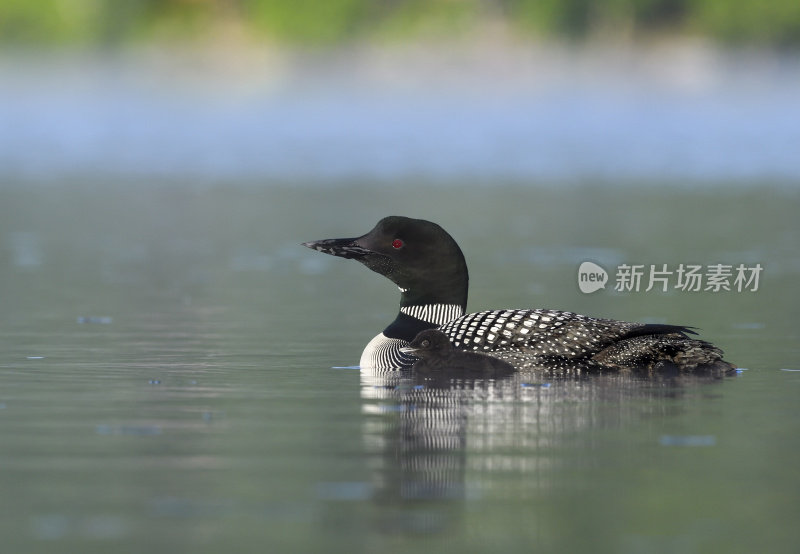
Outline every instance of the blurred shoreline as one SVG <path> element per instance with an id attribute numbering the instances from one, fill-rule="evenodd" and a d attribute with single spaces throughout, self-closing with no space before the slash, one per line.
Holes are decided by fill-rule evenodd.
<path id="1" fill-rule="evenodd" d="M 289 0 L 128 0 L 124 2 L 98 2 L 94 0 L 42 0 L 38 2 L 7 2 L 0 5 L 0 43 L 7 45 L 36 45 L 56 48 L 73 45 L 116 48 L 165 40 L 213 40 L 266 41 L 297 46 L 332 48 L 359 42 L 417 42 L 432 39 L 460 39 L 496 35 L 522 40 L 536 39 L 584 42 L 600 39 L 632 43 L 662 37 L 698 36 L 727 45 L 759 45 L 770 48 L 789 49 L 800 46 L 800 14 L 795 0 L 772 0 L 768 5 L 747 0 L 634 0 L 602 2 L 591 0 L 507 0 L 489 3 L 483 0 L 395 0 L 383 3 L 372 0 Z"/>
<path id="2" fill-rule="evenodd" d="M 594 180 L 607 182 L 772 183 L 800 184 L 800 106 L 800 61 L 790 55 L 763 49 L 726 49 L 702 40 L 659 40 L 633 46 L 609 42 L 576 44 L 522 41 L 498 32 L 467 41 L 453 40 L 378 45 L 362 44 L 328 50 L 296 48 L 233 39 L 198 43 L 165 43 L 107 51 L 76 49 L 56 51 L 10 50 L 0 54 L 0 120 L 8 131 L 0 136 L 0 177 L 3 182 L 46 182 L 95 175 L 102 179 L 190 179 L 208 182 L 262 180 L 269 182 L 395 182 L 399 180 L 566 183 Z"/>
<path id="3" fill-rule="evenodd" d="M 580 85 L 581 78 L 614 82 L 623 86 L 625 81 L 648 81 L 655 85 L 692 91 L 715 85 L 723 85 L 726 77 L 748 75 L 754 84 L 770 85 L 779 79 L 792 86 L 800 86 L 800 59 L 792 52 L 752 46 L 727 47 L 703 38 L 669 36 L 645 41 L 601 40 L 581 42 L 522 40 L 502 32 L 487 33 L 462 40 L 446 39 L 388 43 L 356 43 L 324 49 L 248 40 L 239 36 L 219 36 L 201 41 L 170 41 L 146 43 L 111 49 L 74 46 L 60 49 L 34 48 L 5 48 L 0 54 L 0 71 L 5 85 L 13 85 L 11 72 L 18 72 L 22 77 L 62 70 L 69 73 L 72 69 L 105 71 L 112 67 L 122 75 L 132 71 L 140 78 L 168 79 L 171 84 L 185 83 L 211 89 L 216 85 L 226 89 L 240 83 L 249 87 L 284 82 L 293 78 L 349 81 L 356 78 L 361 84 L 373 83 L 377 86 L 406 86 L 433 87 L 479 83 L 484 88 L 533 88 L 564 79 Z M 215 82 L 215 77 L 223 77 L 225 82 Z"/>

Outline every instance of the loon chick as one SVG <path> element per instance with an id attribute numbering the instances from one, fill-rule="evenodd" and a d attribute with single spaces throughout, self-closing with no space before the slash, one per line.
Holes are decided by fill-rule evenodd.
<path id="1" fill-rule="evenodd" d="M 414 364 L 412 368 L 415 372 L 426 373 L 453 370 L 461 374 L 494 376 L 507 375 L 515 370 L 514 366 L 507 362 L 479 352 L 458 350 L 453 345 L 445 333 L 437 329 L 429 329 L 420 332 L 411 342 L 409 346 L 401 348 L 402 353 L 411 354 L 419 358 Z"/>
<path id="2" fill-rule="evenodd" d="M 424 220 L 391 216 L 382 219 L 368 234 L 354 238 L 328 239 L 302 243 L 306 247 L 331 255 L 356 260 L 394 282 L 401 291 L 400 311 L 394 321 L 367 344 L 360 360 L 361 367 L 379 370 L 409 368 L 416 359 L 402 351 L 420 331 L 433 328 L 441 330 L 457 349 L 479 351 L 510 361 L 517 367 L 541 367 L 554 369 L 581 366 L 615 369 L 634 369 L 651 368 L 663 363 L 671 364 L 683 371 L 729 371 L 736 367 L 722 360 L 722 351 L 706 342 L 690 338 L 688 334 L 696 334 L 691 328 L 677 325 L 649 324 L 594 318 L 569 312 L 544 309 L 506 309 L 465 314 L 468 291 L 468 270 L 462 251 L 452 237 L 437 224 Z"/>

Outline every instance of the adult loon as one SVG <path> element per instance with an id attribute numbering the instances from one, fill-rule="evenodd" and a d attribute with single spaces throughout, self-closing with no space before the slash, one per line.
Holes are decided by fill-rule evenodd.
<path id="1" fill-rule="evenodd" d="M 411 354 L 418 358 L 412 368 L 416 372 L 424 374 L 431 373 L 444 373 L 451 371 L 460 376 L 468 375 L 473 376 L 486 376 L 497 377 L 510 374 L 516 369 L 513 365 L 501 359 L 480 352 L 460 350 L 456 348 L 445 333 L 437 329 L 428 329 L 421 332 L 413 339 L 408 347 L 401 348 L 401 352 Z"/>
<path id="2" fill-rule="evenodd" d="M 689 338 L 688 334 L 696 334 L 691 328 L 677 325 L 650 324 L 594 318 L 569 312 L 545 309 L 506 309 L 465 314 L 468 291 L 468 270 L 463 254 L 455 240 L 441 226 L 429 221 L 398 216 L 384 217 L 368 234 L 354 238 L 328 239 L 302 243 L 306 247 L 331 255 L 356 260 L 394 282 L 401 291 L 400 311 L 394 321 L 367 344 L 360 360 L 360 367 L 379 370 L 410 368 L 417 359 L 403 351 L 420 331 L 432 328 L 442 330 L 457 349 L 479 351 L 512 362 L 517 368 L 538 367 L 553 369 L 584 366 L 611 369 L 651 369 L 665 364 L 683 371 L 707 370 L 728 371 L 736 367 L 722 360 L 722 351 L 705 341 Z"/>

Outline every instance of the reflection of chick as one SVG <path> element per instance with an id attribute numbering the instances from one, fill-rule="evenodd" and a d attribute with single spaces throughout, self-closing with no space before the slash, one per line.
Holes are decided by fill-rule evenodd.
<path id="1" fill-rule="evenodd" d="M 418 372 L 435 372 L 449 370 L 453 372 L 490 375 L 495 374 L 507 374 L 514 371 L 514 367 L 505 361 L 477 352 L 457 350 L 450 342 L 446 334 L 436 329 L 429 329 L 421 332 L 415 337 L 408 347 L 403 349 L 404 353 L 412 354 L 419 358 L 412 369 Z"/>

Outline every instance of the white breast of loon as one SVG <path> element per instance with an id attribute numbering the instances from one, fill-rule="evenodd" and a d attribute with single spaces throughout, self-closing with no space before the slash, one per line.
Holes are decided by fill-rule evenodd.
<path id="1" fill-rule="evenodd" d="M 402 353 L 400 349 L 409 345 L 409 340 L 388 337 L 382 332 L 374 337 L 367 345 L 362 353 L 359 364 L 361 368 L 380 370 L 393 370 L 411 367 L 417 358 Z M 429 304 L 431 305 L 407 306 L 401 307 L 400 312 L 425 323 L 430 328 L 439 327 L 462 316 L 464 312 L 460 305 L 448 304 Z"/>

